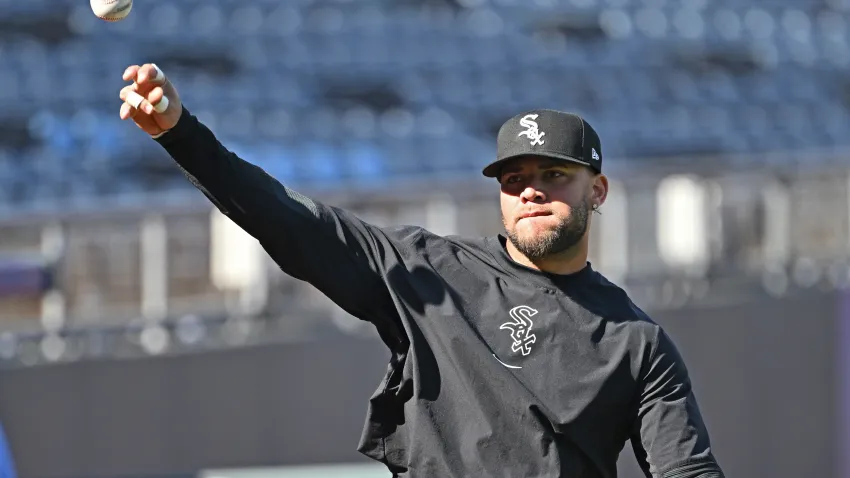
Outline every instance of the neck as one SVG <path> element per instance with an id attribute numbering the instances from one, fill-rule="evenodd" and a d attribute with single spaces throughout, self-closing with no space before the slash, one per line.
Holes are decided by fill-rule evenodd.
<path id="1" fill-rule="evenodd" d="M 565 251 L 538 259 L 531 259 L 526 256 L 516 249 L 512 242 L 508 239 L 506 246 L 509 256 L 515 261 L 520 264 L 533 269 L 548 273 L 562 275 L 569 275 L 580 271 L 586 267 L 588 256 L 588 246 L 586 238 L 573 247 Z"/>

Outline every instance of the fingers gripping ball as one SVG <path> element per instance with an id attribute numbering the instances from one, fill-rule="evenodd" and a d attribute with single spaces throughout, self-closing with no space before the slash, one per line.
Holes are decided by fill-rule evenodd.
<path id="1" fill-rule="evenodd" d="M 132 106 L 137 109 L 139 109 L 145 99 L 140 95 L 133 91 L 127 93 L 126 101 Z M 167 109 L 169 105 L 169 101 L 167 97 L 163 95 L 157 104 L 152 104 L 153 110 L 159 113 L 164 113 Z M 155 70 L 155 74 L 152 78 L 153 83 L 156 84 L 161 85 L 165 83 L 165 75 L 161 69 L 153 63 L 152 65 Z"/>
<path id="2" fill-rule="evenodd" d="M 122 20 L 127 17 L 132 9 L 133 4 L 133 0 L 90 0 L 91 7 L 96 16 L 103 20 L 112 22 Z"/>

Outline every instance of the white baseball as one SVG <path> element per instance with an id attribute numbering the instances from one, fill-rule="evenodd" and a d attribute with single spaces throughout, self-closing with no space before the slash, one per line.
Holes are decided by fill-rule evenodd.
<path id="1" fill-rule="evenodd" d="M 133 0 L 90 0 L 91 7 L 96 16 L 103 20 L 112 22 L 122 20 L 127 17 L 132 9 L 133 4 Z"/>

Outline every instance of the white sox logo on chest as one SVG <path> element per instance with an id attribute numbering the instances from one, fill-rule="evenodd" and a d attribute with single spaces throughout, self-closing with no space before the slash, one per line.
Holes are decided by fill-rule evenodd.
<path id="1" fill-rule="evenodd" d="M 544 145 L 543 137 L 547 133 L 539 131 L 539 126 L 535 120 L 540 116 L 536 114 L 530 114 L 523 117 L 520 121 L 520 126 L 527 129 L 519 133 L 518 136 L 527 136 L 531 141 L 531 146 L 540 145 Z"/>
<path id="2" fill-rule="evenodd" d="M 536 337 L 531 331 L 533 324 L 531 318 L 538 313 L 538 311 L 525 305 L 521 305 L 510 310 L 509 314 L 513 320 L 512 322 L 507 322 L 501 325 L 499 329 L 505 329 L 509 330 L 513 341 L 511 349 L 515 353 L 522 353 L 523 357 L 531 354 L 531 345 L 536 342 Z"/>

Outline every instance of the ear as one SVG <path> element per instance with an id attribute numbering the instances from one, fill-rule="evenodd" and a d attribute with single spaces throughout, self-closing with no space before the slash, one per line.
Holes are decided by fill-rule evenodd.
<path id="1" fill-rule="evenodd" d="M 608 178 L 603 174 L 599 173 L 592 177 L 592 185 L 591 198 L 592 204 L 596 205 L 597 207 L 603 205 L 607 197 L 609 187 Z"/>

